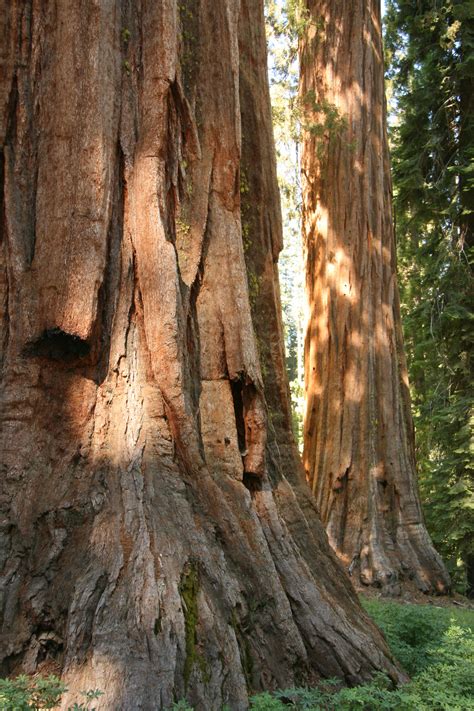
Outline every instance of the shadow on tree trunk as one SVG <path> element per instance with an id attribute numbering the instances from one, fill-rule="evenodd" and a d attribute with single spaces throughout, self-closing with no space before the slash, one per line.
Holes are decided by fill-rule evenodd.
<path id="1" fill-rule="evenodd" d="M 5 236 L 0 246 L 7 294 L 2 342 L 6 343 L 2 375 L 2 603 L 2 674 L 60 672 L 71 690 L 63 701 L 70 704 L 80 689 L 102 688 L 101 709 L 166 708 L 184 696 L 199 709 L 246 709 L 248 691 L 310 683 L 335 674 L 353 685 L 383 668 L 395 681 L 403 678 L 378 631 L 365 615 L 330 549 L 305 484 L 289 424 L 288 389 L 284 367 L 276 264 L 281 238 L 266 71 L 262 4 L 247 3 L 195 1 L 131 4 L 105 1 L 82 8 L 26 8 L 14 2 L 5 10 L 8 53 L 2 97 L 10 96 L 5 145 Z M 259 221 L 250 239 L 267 274 L 258 302 L 253 305 L 255 329 L 270 350 L 259 355 L 251 314 L 241 228 L 240 164 L 242 154 L 241 127 L 249 137 L 247 117 L 253 115 L 264 154 L 251 179 L 265 181 L 255 203 Z M 251 34 L 256 32 L 255 57 L 249 55 Z M 248 88 L 254 104 L 238 94 Z"/>

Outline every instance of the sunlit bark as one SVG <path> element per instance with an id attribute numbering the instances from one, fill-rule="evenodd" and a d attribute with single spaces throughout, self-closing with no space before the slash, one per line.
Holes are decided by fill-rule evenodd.
<path id="1" fill-rule="evenodd" d="M 303 225 L 310 315 L 305 343 L 305 377 L 307 402 L 304 427 L 304 465 L 331 544 L 356 582 L 378 585 L 393 593 L 400 592 L 400 584 L 412 579 L 424 591 L 446 592 L 450 585 L 448 576 L 424 526 L 417 487 L 413 428 L 401 328 L 391 201 L 391 186 L 386 131 L 383 66 L 379 0 L 307 0 L 308 14 L 301 46 L 301 73 L 300 96 L 303 131 Z"/>
<path id="2" fill-rule="evenodd" d="M 3 6 L 1 113 L 3 204 L 0 250 L 2 375 L 1 380 L 1 673 L 60 672 L 71 689 L 64 703 L 72 703 L 80 689 L 102 688 L 101 709 L 163 709 L 185 695 L 197 709 L 247 709 L 247 690 L 312 682 L 336 674 L 352 684 L 380 668 L 398 677 L 382 637 L 365 616 L 339 568 L 304 486 L 289 428 L 288 388 L 284 371 L 276 261 L 282 240 L 267 84 L 262 2 L 195 0 L 68 2 L 50 3 L 9 2 Z M 253 312 L 268 349 L 259 356 L 252 323 L 241 227 L 241 127 L 254 220 L 244 236 L 262 277 Z M 269 432 L 265 394 L 272 408 Z"/>

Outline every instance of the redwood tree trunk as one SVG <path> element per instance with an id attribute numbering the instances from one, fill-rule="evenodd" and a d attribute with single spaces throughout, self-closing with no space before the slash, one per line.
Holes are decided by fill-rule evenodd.
<path id="1" fill-rule="evenodd" d="M 400 593 L 400 584 L 412 578 L 422 591 L 446 592 L 451 582 L 424 526 L 417 486 L 413 428 L 401 327 L 391 200 L 392 196 L 386 130 L 382 44 L 379 0 L 307 0 L 308 19 L 301 45 L 301 72 L 300 95 L 304 135 L 302 161 L 303 183 L 303 225 L 306 265 L 306 278 L 310 309 L 305 348 L 306 408 L 304 430 L 304 466 L 332 546 L 356 581 L 385 588 L 393 593 Z"/>
<path id="2" fill-rule="evenodd" d="M 185 695 L 197 709 L 246 709 L 248 691 L 307 682 L 336 675 L 353 684 L 380 668 L 400 679 L 380 634 L 364 615 L 333 554 L 303 483 L 289 425 L 276 266 L 281 237 L 268 92 L 262 3 L 248 0 L 164 0 L 30 3 L 17 0 L 2 9 L 4 45 L 0 119 L 4 185 L 0 251 L 2 352 L 1 633 L 1 673 L 61 672 L 70 689 L 63 704 L 73 703 L 79 689 L 102 688 L 101 709 L 163 709 Z M 240 159 L 248 164 L 249 200 L 256 210 L 247 235 L 262 286 L 253 305 L 257 325 L 265 323 L 263 362 L 265 390 L 251 316 L 241 226 Z M 273 426 L 268 425 L 265 394 L 271 405 Z M 249 147 L 259 151 L 250 162 Z"/>

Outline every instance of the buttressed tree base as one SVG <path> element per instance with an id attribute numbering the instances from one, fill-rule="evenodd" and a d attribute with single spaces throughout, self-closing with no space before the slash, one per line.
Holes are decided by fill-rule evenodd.
<path id="1" fill-rule="evenodd" d="M 0 247 L 2 395 L 1 418 L 1 674 L 60 672 L 69 689 L 63 705 L 74 703 L 81 689 L 101 688 L 100 709 L 165 709 L 184 696 L 200 710 L 246 709 L 249 690 L 315 683 L 321 677 L 338 676 L 351 685 L 379 670 L 401 679 L 380 634 L 364 614 L 329 545 L 305 486 L 290 430 L 276 263 L 282 240 L 266 69 L 263 3 L 246 0 L 175 0 L 26 3 L 14 0 L 1 9 L 5 52 L 0 90 L 3 206 Z M 243 243 L 259 284 L 252 310 L 266 345 L 259 356 L 252 322 Z M 242 238 L 241 161 L 247 163 L 246 227 Z"/>
<path id="2" fill-rule="evenodd" d="M 381 588 L 396 595 L 411 581 L 424 592 L 446 593 L 450 586 L 449 576 L 429 537 L 423 521 L 417 485 L 413 427 L 401 325 L 392 212 L 392 197 L 386 125 L 380 0 L 306 0 L 305 32 L 300 44 L 301 73 L 300 94 L 303 129 L 303 229 L 305 241 L 307 290 L 311 306 L 305 348 L 306 410 L 304 428 L 304 464 L 331 544 L 356 582 Z"/>

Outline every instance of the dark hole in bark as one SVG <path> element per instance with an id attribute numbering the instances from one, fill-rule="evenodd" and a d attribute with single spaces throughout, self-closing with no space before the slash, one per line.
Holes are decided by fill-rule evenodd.
<path id="1" fill-rule="evenodd" d="M 41 357 L 68 362 L 83 358 L 90 353 L 90 344 L 86 341 L 75 335 L 65 332 L 58 328 L 46 329 L 43 334 L 26 348 L 26 354 L 33 357 Z"/>
<path id="2" fill-rule="evenodd" d="M 21 668 L 21 664 L 23 657 L 23 652 L 18 653 L 6 656 L 0 664 L 0 677 L 3 678 L 19 672 L 17 671 Z"/>
<path id="3" fill-rule="evenodd" d="M 349 567 L 348 572 L 349 576 L 352 576 L 353 573 L 356 568 L 359 564 L 360 559 L 360 555 L 356 554 L 353 558 Z"/>
<path id="4" fill-rule="evenodd" d="M 262 478 L 260 475 L 248 472 L 244 472 L 243 477 L 243 483 L 246 488 L 252 493 L 257 492 L 262 490 Z"/>
<path id="5" fill-rule="evenodd" d="M 244 414 L 243 391 L 243 383 L 241 379 L 236 380 L 231 380 L 231 385 L 237 433 L 239 450 L 243 456 L 246 452 L 246 444 L 245 423 Z"/>
<path id="6" fill-rule="evenodd" d="M 38 664 L 48 659 L 56 659 L 62 654 L 63 650 L 63 643 L 55 638 L 44 638 L 40 640 L 40 646 L 37 657 L 37 664 Z"/>
<path id="7" fill-rule="evenodd" d="M 256 387 L 250 380 L 246 379 L 245 374 L 241 373 L 239 377 L 230 381 L 231 385 L 238 442 L 239 450 L 242 457 L 245 472 L 251 477 L 262 477 L 264 473 L 264 443 L 262 439 L 262 426 L 263 416 L 258 398 L 260 397 Z"/>

